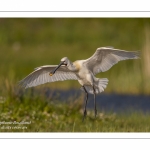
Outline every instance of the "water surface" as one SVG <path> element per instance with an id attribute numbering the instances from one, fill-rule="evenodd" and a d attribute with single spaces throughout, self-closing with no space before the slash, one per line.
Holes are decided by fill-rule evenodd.
<path id="1" fill-rule="evenodd" d="M 101 93 L 97 95 L 97 106 L 98 110 L 108 112 L 116 112 L 116 113 L 120 112 L 137 111 L 146 112 L 150 112 L 150 96 L 143 95 L 139 95 L 121 94 L 116 94 L 112 93 L 112 94 Z M 84 96 L 84 92 L 78 89 L 73 89 L 65 91 L 66 90 L 55 90 L 51 91 L 49 88 L 46 93 L 47 96 L 50 96 L 58 98 L 61 101 L 65 101 L 69 99 L 73 101 L 81 100 L 78 98 L 82 96 Z M 89 100 L 87 106 L 88 109 L 94 109 L 94 106 L 93 95 L 89 95 Z"/>

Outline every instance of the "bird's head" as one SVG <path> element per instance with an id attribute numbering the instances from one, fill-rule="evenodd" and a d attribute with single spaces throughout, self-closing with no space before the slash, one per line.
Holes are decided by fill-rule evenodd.
<path id="1" fill-rule="evenodd" d="M 68 62 L 68 58 L 67 57 L 63 57 L 61 60 L 61 62 L 64 62 L 61 64 L 67 66 Z"/>
<path id="2" fill-rule="evenodd" d="M 49 75 L 52 76 L 61 65 L 63 65 L 67 66 L 68 62 L 68 58 L 67 57 L 63 57 L 61 60 L 60 64 L 51 72 L 50 73 Z"/>

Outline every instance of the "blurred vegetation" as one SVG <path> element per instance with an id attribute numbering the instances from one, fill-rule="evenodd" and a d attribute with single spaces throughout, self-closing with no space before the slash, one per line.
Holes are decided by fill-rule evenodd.
<path id="1" fill-rule="evenodd" d="M 74 102 L 63 103 L 57 102 L 58 100 L 53 97 L 47 100 L 46 95 L 36 96 L 20 93 L 18 91 L 17 82 L 33 71 L 33 69 L 39 66 L 53 64 L 59 64 L 61 58 L 67 56 L 72 61 L 89 58 L 95 51 L 97 47 L 112 46 L 118 49 L 132 51 L 141 50 L 141 59 L 137 60 L 129 60 L 120 62 L 114 66 L 108 71 L 97 75 L 97 77 L 102 78 L 104 77 L 109 79 L 109 83 L 105 91 L 107 93 L 119 93 L 142 94 L 150 94 L 150 69 L 149 65 L 150 61 L 150 18 L 67 18 L 0 18 L 0 101 L 0 112 L 1 116 L 0 121 L 23 121 L 21 120 L 32 121 L 27 130 L 0 130 L 3 132 L 7 131 L 11 132 L 16 131 L 39 131 L 44 132 L 42 131 L 79 132 L 93 132 L 102 131 L 106 132 L 129 131 L 129 132 L 136 131 L 150 131 L 149 122 L 150 124 L 149 114 L 145 115 L 139 112 L 132 115 L 125 114 L 121 115 L 99 113 L 97 119 L 93 119 L 93 114 L 89 111 L 87 119 L 84 124 L 81 122 L 82 118 L 82 111 L 81 102 L 83 102 L 83 97 Z M 57 82 L 43 85 L 35 88 L 49 87 L 51 89 L 61 89 L 80 88 L 78 81 L 65 81 L 63 82 Z"/>
<path id="2" fill-rule="evenodd" d="M 148 79 L 150 75 L 149 67 L 148 63 L 150 58 L 149 42 L 150 26 L 150 18 L 78 18 L 41 18 L 43 19 L 35 18 L 26 19 L 24 18 L 0 18 L 0 59 L 1 63 L 0 68 L 0 87 L 4 88 L 6 80 L 15 84 L 20 80 L 33 71 L 33 69 L 39 66 L 50 64 L 59 64 L 61 57 L 67 56 L 72 61 L 89 58 L 95 51 L 97 47 L 108 46 L 112 46 L 116 48 L 131 51 L 140 50 L 142 59 L 140 60 L 129 60 L 120 62 L 108 71 L 97 75 L 99 77 L 105 77 L 109 79 L 109 83 L 105 92 L 129 93 L 140 94 L 138 93 L 146 94 L 150 94 L 150 82 Z M 66 81 L 62 83 L 58 82 L 47 84 L 50 88 L 78 88 L 81 86 L 75 81 Z"/>

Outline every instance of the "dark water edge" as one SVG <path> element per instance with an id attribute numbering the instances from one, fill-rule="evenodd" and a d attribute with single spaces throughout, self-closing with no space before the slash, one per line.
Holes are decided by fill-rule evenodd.
<path id="1" fill-rule="evenodd" d="M 97 100 L 97 107 L 98 111 L 111 112 L 119 113 L 130 112 L 137 112 L 150 113 L 150 94 L 149 96 L 145 95 L 138 95 L 122 94 L 111 93 L 113 94 L 107 94 L 103 92 L 103 93 L 98 94 L 96 98 Z M 61 90 L 52 90 L 48 88 L 43 90 L 44 89 L 39 89 L 33 88 L 32 90 L 34 94 L 38 95 L 39 94 L 44 92 L 45 96 L 50 98 L 59 100 L 60 101 L 66 102 L 69 100 L 74 101 L 78 101 L 82 99 L 80 98 L 85 98 L 84 96 L 84 92 L 83 92 L 79 89 Z M 89 95 L 89 101 L 88 99 L 87 109 L 94 109 L 94 106 L 93 95 Z"/>
<path id="2" fill-rule="evenodd" d="M 97 104 L 97 109 L 101 111 L 108 112 L 126 112 L 130 111 L 137 112 L 135 111 L 145 112 L 143 113 L 149 112 L 150 114 L 150 96 L 142 95 L 136 95 L 118 94 L 113 93 L 111 94 L 101 93 L 96 96 Z M 59 92 L 60 96 L 64 100 L 68 99 L 66 98 L 69 97 L 74 97 L 74 100 L 78 100 L 76 99 L 82 95 L 80 94 L 85 94 L 81 91 L 77 90 L 71 90 L 67 91 L 56 91 Z M 87 106 L 87 108 L 92 109 L 94 109 L 94 106 L 93 95 L 89 95 L 89 100 Z"/>

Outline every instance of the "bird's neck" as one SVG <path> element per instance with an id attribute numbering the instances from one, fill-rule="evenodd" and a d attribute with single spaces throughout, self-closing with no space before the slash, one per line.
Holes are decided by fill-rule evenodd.
<path id="1" fill-rule="evenodd" d="M 68 64 L 67 65 L 68 69 L 72 71 L 76 71 L 76 68 L 70 60 L 68 60 Z"/>

